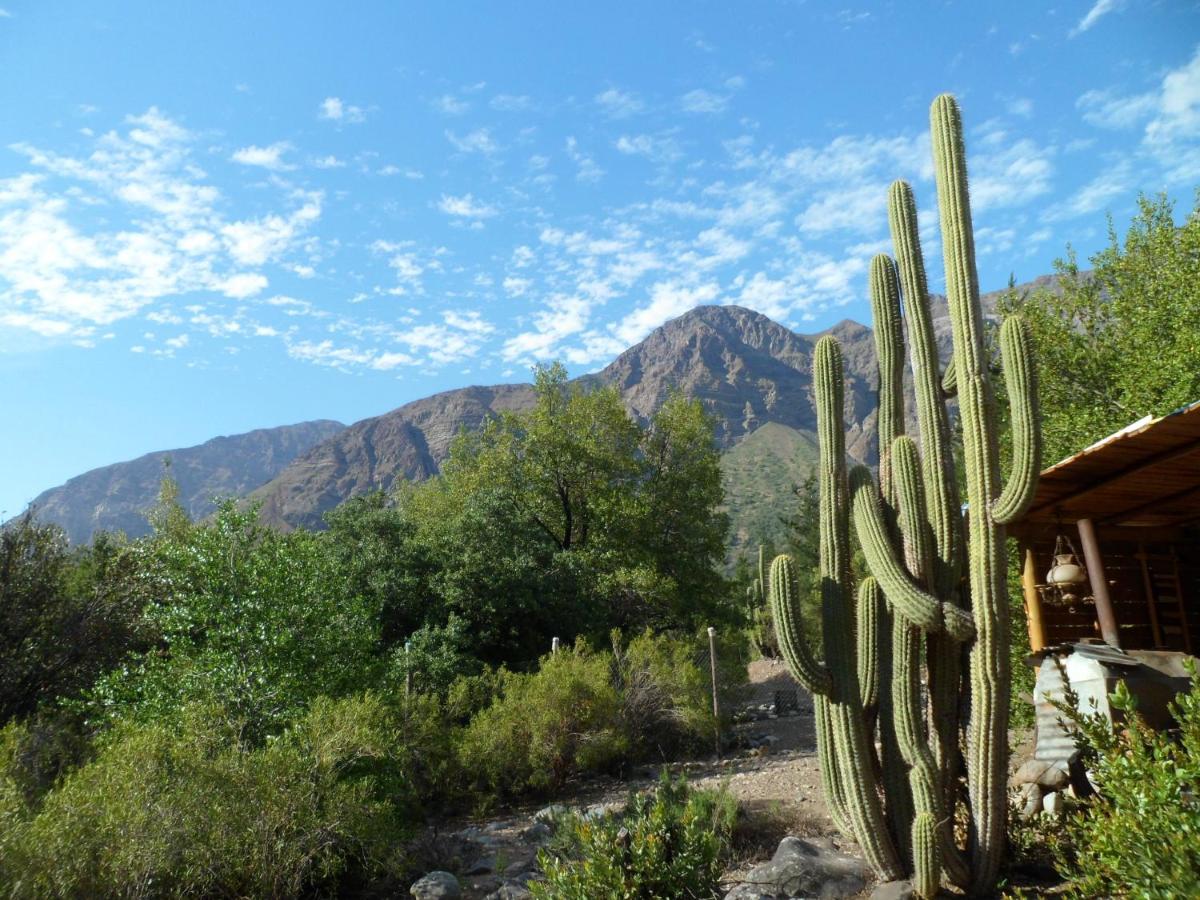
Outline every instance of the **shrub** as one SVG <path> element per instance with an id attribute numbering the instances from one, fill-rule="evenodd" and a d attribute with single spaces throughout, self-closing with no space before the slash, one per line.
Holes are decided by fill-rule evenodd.
<path id="1" fill-rule="evenodd" d="M 154 593 L 145 615 L 161 637 L 159 646 L 132 659 L 99 681 L 91 694 L 91 711 L 97 718 L 112 720 L 132 716 L 144 721 L 172 719 L 185 704 L 214 704 L 227 708 L 256 740 L 277 732 L 299 716 L 316 696 L 344 696 L 378 685 L 385 665 L 379 656 L 378 612 L 363 598 L 350 593 L 317 536 L 303 531 L 283 535 L 258 523 L 255 511 L 240 512 L 231 500 L 223 505 L 210 523 L 194 526 L 185 525 L 137 545 L 141 581 Z"/>
<path id="2" fill-rule="evenodd" d="M 623 727 L 630 740 L 632 759 L 669 759 L 684 751 L 711 747 L 715 725 L 712 712 L 711 677 L 707 635 L 685 638 L 653 634 L 647 630 L 622 649 L 619 634 L 613 637 L 616 679 L 621 691 Z M 718 694 L 726 698 L 745 681 L 748 650 L 742 634 L 731 630 L 735 640 L 722 640 L 718 650 Z"/>
<path id="3" fill-rule="evenodd" d="M 307 714 L 265 746 L 249 749 L 239 741 L 240 723 L 215 707 L 188 706 L 179 727 L 150 723 L 120 725 L 106 738 L 95 759 L 74 771 L 39 802 L 28 803 L 14 779 L 15 751 L 22 738 L 17 728 L 0 733 L 0 892 L 13 897 L 75 897 L 294 896 L 336 885 L 340 880 L 381 874 L 397 867 L 393 848 L 404 832 L 398 813 L 409 790 L 398 748 L 398 718 L 377 697 L 366 695 L 337 701 L 315 700 Z"/>
<path id="4" fill-rule="evenodd" d="M 603 898 L 700 900 L 719 896 L 719 881 L 736 817 L 736 802 L 725 791 L 691 791 L 683 780 L 673 782 L 665 776 L 654 792 L 634 796 L 624 816 L 593 818 L 570 817 L 560 824 L 559 854 L 542 851 L 538 858 L 546 877 L 544 882 L 530 882 L 530 889 L 537 900 L 593 900 Z"/>
<path id="5" fill-rule="evenodd" d="M 1084 759 L 1100 792 L 1097 798 L 1077 810 L 1066 820 L 1069 839 L 1058 852 L 1060 870 L 1071 882 L 1071 895 L 1081 898 L 1098 896 L 1153 898 L 1200 897 L 1200 677 L 1193 666 L 1191 691 L 1178 696 L 1171 709 L 1178 725 L 1178 734 L 1150 729 L 1136 712 L 1136 702 L 1122 681 L 1110 701 L 1125 716 L 1124 729 L 1114 730 L 1100 717 L 1075 716 L 1085 753 Z"/>
<path id="6" fill-rule="evenodd" d="M 461 752 L 463 769 L 473 774 L 477 788 L 501 797 L 510 797 L 531 790 L 537 792 L 560 788 L 573 773 L 606 769 L 625 757 L 629 742 L 619 727 L 620 698 L 611 678 L 611 656 L 595 653 L 581 641 L 575 648 L 544 657 L 539 671 L 528 674 L 499 672 L 499 699 L 474 717 L 463 733 Z"/>

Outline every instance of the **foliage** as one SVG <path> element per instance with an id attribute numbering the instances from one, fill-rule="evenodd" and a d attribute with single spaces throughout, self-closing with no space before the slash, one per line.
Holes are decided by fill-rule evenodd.
<path id="1" fill-rule="evenodd" d="M 216 703 L 228 709 L 255 740 L 281 729 L 319 695 L 342 696 L 378 683 L 383 670 L 378 651 L 378 612 L 350 592 L 323 550 L 320 537 L 304 532 L 282 534 L 258 524 L 255 510 L 243 511 L 227 501 L 211 522 L 157 536 L 136 546 L 140 579 L 155 598 L 144 615 L 159 636 L 158 645 L 134 657 L 100 681 L 90 695 L 91 709 L 107 719 L 130 715 L 143 720 L 171 718 L 190 702 Z"/>
<path id="2" fill-rule="evenodd" d="M 620 695 L 612 682 L 610 660 L 605 654 L 594 653 L 583 643 L 543 658 L 540 670 L 529 674 L 500 672 L 499 698 L 473 718 L 463 734 L 461 752 L 463 770 L 472 777 L 479 792 L 506 798 L 529 791 L 539 792 L 561 787 L 572 773 L 609 768 L 625 757 L 629 741 L 619 726 Z"/>
<path id="3" fill-rule="evenodd" d="M 707 656 L 707 637 L 681 638 L 645 632 L 624 645 L 618 632 L 612 636 L 613 651 L 595 651 L 583 641 L 543 658 L 539 670 L 527 674 L 505 671 L 456 681 L 447 706 L 461 718 L 463 709 L 478 708 L 462 733 L 459 766 L 473 781 L 473 790 L 481 802 L 558 789 L 572 776 L 611 770 L 639 760 L 672 758 L 684 751 L 710 747 L 715 732 L 711 706 L 711 680 Z M 718 655 L 718 690 L 726 694 L 745 680 L 746 652 L 744 642 L 723 642 Z M 489 691 L 496 693 L 489 706 L 481 706 Z"/>
<path id="4" fill-rule="evenodd" d="M 13 717 L 33 714 L 41 704 L 63 697 L 76 696 L 132 648 L 144 643 L 146 629 L 140 613 L 145 599 L 131 575 L 131 554 L 120 539 L 101 533 L 90 547 L 71 552 L 61 528 L 37 522 L 31 511 L 0 529 L 0 724 Z"/>
<path id="5" fill-rule="evenodd" d="M 1171 707 L 1178 732 L 1152 730 L 1136 712 L 1136 701 L 1122 681 L 1111 696 L 1111 707 L 1123 717 L 1123 728 L 1112 729 L 1102 716 L 1073 715 L 1084 750 L 1083 762 L 1097 786 L 1100 795 L 1080 808 L 1066 821 L 1070 840 L 1059 853 L 1060 869 L 1069 880 L 1072 897 L 1167 898 L 1200 896 L 1200 676 L 1192 663 L 1190 691 L 1179 695 Z"/>
<path id="6" fill-rule="evenodd" d="M 579 623 L 574 632 L 602 636 L 609 628 L 694 627 L 731 616 L 727 587 L 716 568 L 723 558 L 727 518 L 716 510 L 723 498 L 712 424 L 699 404 L 673 395 L 643 429 L 628 416 L 614 387 L 590 390 L 568 382 L 561 365 L 537 371 L 535 407 L 525 414 L 507 413 L 473 434 L 462 434 L 453 446 L 440 483 L 429 490 L 441 520 L 462 539 L 438 542 L 463 559 L 444 559 L 446 602 L 465 618 L 472 604 L 458 599 L 462 594 L 513 597 L 534 626 L 552 616 L 553 624 Z M 481 539 L 487 555 L 472 546 Z M 547 626 L 543 638 L 559 633 Z M 434 524 L 428 510 L 421 520 Z"/>
<path id="7" fill-rule="evenodd" d="M 547 878 L 542 882 L 530 882 L 530 890 L 538 900 L 594 900 L 600 898 L 695 900 L 720 896 L 719 883 L 736 816 L 736 801 L 725 791 L 698 791 L 689 789 L 684 781 L 672 781 L 665 775 L 656 790 L 633 797 L 626 812 L 619 817 L 569 818 L 558 826 L 567 831 L 567 852 L 559 857 L 543 851 L 538 858 Z"/>
<path id="8" fill-rule="evenodd" d="M 1039 357 L 1040 394 L 1048 462 L 1061 459 L 1145 415 L 1162 415 L 1200 398 L 1200 233 L 1200 192 L 1196 207 L 1181 225 L 1176 225 L 1172 203 L 1164 196 L 1139 199 L 1139 209 L 1122 242 L 1110 220 L 1108 247 L 1091 258 L 1092 272 L 1081 271 L 1073 250 L 1056 263 L 1058 282 L 1055 290 L 1038 290 L 1024 297 L 1006 297 L 1000 312 L 1020 311 L 1031 327 Z"/>
<path id="9" fill-rule="evenodd" d="M 396 868 L 395 845 L 404 832 L 398 814 L 406 787 L 398 747 L 399 726 L 395 716 L 376 696 L 364 695 L 339 701 L 321 699 L 271 743 L 255 749 L 240 741 L 243 725 L 218 706 L 188 706 L 176 724 L 123 724 L 106 737 L 95 760 L 76 770 L 38 803 L 29 803 L 18 789 L 20 728 L 11 725 L 0 736 L 0 890 L 12 897 L 81 896 L 142 897 L 246 896 L 293 897 Z"/>

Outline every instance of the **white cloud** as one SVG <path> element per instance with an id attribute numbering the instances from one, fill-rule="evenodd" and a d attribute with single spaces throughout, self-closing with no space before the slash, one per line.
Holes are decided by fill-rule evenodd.
<path id="1" fill-rule="evenodd" d="M 623 154 L 641 156 L 655 162 L 663 163 L 673 161 L 679 158 L 682 154 L 677 142 L 670 136 L 654 136 L 645 134 L 621 135 L 615 143 L 616 149 Z"/>
<path id="2" fill-rule="evenodd" d="M 1090 90 L 1078 98 L 1075 105 L 1081 112 L 1083 119 L 1090 124 L 1104 128 L 1121 129 L 1133 127 L 1151 115 L 1157 107 L 1158 99 L 1153 92 L 1123 97 L 1107 90 Z"/>
<path id="3" fill-rule="evenodd" d="M 714 281 L 692 287 L 688 287 L 672 282 L 660 282 L 652 286 L 648 302 L 623 318 L 614 329 L 615 336 L 626 345 L 640 341 L 655 328 L 699 305 L 712 303 L 721 294 L 719 285 Z"/>
<path id="4" fill-rule="evenodd" d="M 320 194 L 307 194 L 303 204 L 287 217 L 274 214 L 257 219 L 233 222 L 221 228 L 220 232 L 233 259 L 244 265 L 258 266 L 277 259 L 291 246 L 306 227 L 320 217 L 322 198 Z"/>
<path id="5" fill-rule="evenodd" d="M 475 219 L 483 219 L 497 215 L 497 210 L 491 205 L 477 201 L 472 194 L 469 193 L 461 196 L 453 196 L 443 194 L 438 204 L 438 209 L 444 213 L 451 216 Z"/>
<path id="6" fill-rule="evenodd" d="M 444 114 L 455 116 L 461 115 L 470 110 L 470 103 L 455 96 L 450 94 L 446 94 L 441 96 L 434 101 L 434 107 Z"/>
<path id="7" fill-rule="evenodd" d="M 569 157 L 576 165 L 576 179 L 585 182 L 593 182 L 602 178 L 605 172 L 594 160 L 591 156 L 581 151 L 575 136 L 569 136 L 566 140 L 566 151 Z"/>
<path id="8" fill-rule="evenodd" d="M 331 96 L 324 99 L 319 107 L 318 114 L 319 119 L 341 123 L 357 124 L 365 121 L 366 115 L 362 108 L 344 103 L 340 98 Z"/>
<path id="9" fill-rule="evenodd" d="M 477 153 L 485 155 L 495 154 L 499 150 L 499 146 L 491 136 L 489 129 L 481 128 L 464 135 L 460 136 L 450 131 L 445 131 L 445 136 L 455 148 L 464 153 Z"/>
<path id="10" fill-rule="evenodd" d="M 970 169 L 970 191 L 973 209 L 983 211 L 991 208 L 1021 205 L 1050 191 L 1053 166 L 1050 160 L 1053 153 L 1051 149 L 1037 146 L 1031 139 L 1022 139 L 1012 142 L 999 151 L 976 154 Z"/>
<path id="11" fill-rule="evenodd" d="M 273 171 L 284 171 L 294 169 L 295 166 L 284 161 L 282 157 L 292 149 L 291 143 L 280 141 L 265 147 L 253 145 L 236 150 L 232 155 L 232 160 L 244 165 L 261 167 Z"/>
<path id="12" fill-rule="evenodd" d="M 624 92 L 614 88 L 610 88 L 594 96 L 594 100 L 605 114 L 613 118 L 625 118 L 644 111 L 645 105 L 637 95 L 631 92 Z"/>
<path id="13" fill-rule="evenodd" d="M 327 156 L 314 160 L 313 164 L 316 168 L 323 169 L 329 169 L 342 168 L 346 166 L 345 162 L 333 155 L 327 155 Z"/>
<path id="14" fill-rule="evenodd" d="M 715 114 L 723 112 L 727 109 L 730 98 L 726 95 L 717 94 L 703 89 L 695 89 L 684 94 L 680 99 L 680 106 L 684 112 L 696 114 Z"/>
<path id="15" fill-rule="evenodd" d="M 1085 16 L 1070 30 L 1069 37 L 1073 38 L 1091 29 L 1101 18 L 1110 13 L 1118 10 L 1124 6 L 1124 0 L 1097 0 Z"/>
<path id="16" fill-rule="evenodd" d="M 220 285 L 220 289 L 226 296 L 237 299 L 244 299 L 262 292 L 268 285 L 268 279 L 263 275 L 256 273 L 242 273 L 231 276 Z"/>
<path id="17" fill-rule="evenodd" d="M 526 95 L 497 94 L 488 105 L 494 110 L 504 112 L 522 112 L 531 111 L 534 107 L 533 99 Z"/>

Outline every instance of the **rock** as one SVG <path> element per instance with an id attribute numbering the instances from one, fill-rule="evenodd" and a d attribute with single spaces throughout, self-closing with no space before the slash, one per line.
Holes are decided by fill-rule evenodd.
<path id="1" fill-rule="evenodd" d="M 1062 792 L 1057 791 L 1046 794 L 1042 801 L 1042 808 L 1044 813 L 1051 816 L 1057 816 L 1061 815 L 1064 809 L 1064 801 Z"/>
<path id="2" fill-rule="evenodd" d="M 466 869 L 464 874 L 469 876 L 489 874 L 495 871 L 497 862 L 495 856 L 485 856 L 477 859 Z"/>
<path id="3" fill-rule="evenodd" d="M 582 815 L 583 820 L 591 821 L 611 817 L 617 817 L 624 813 L 626 808 L 625 804 L 618 802 L 595 804 L 587 808 Z"/>
<path id="4" fill-rule="evenodd" d="M 1043 793 L 1041 787 L 1035 783 L 1025 783 L 1018 788 L 1016 797 L 1021 819 L 1027 821 L 1042 811 Z"/>
<path id="5" fill-rule="evenodd" d="M 453 874 L 443 871 L 434 871 L 425 875 L 411 886 L 410 894 L 418 900 L 443 900 L 443 898 L 460 898 L 461 890 L 458 880 Z"/>
<path id="6" fill-rule="evenodd" d="M 828 839 L 817 838 L 806 840 L 794 837 L 785 837 L 770 861 L 755 867 L 745 877 L 742 883 L 727 894 L 725 900 L 767 900 L 771 898 L 813 897 L 822 900 L 856 896 L 865 889 L 869 878 L 869 869 L 864 861 L 837 851 Z"/>
<path id="7" fill-rule="evenodd" d="M 569 808 L 561 804 L 552 804 L 541 809 L 536 812 L 533 817 L 534 823 L 544 824 L 553 829 L 558 821 L 570 813 Z"/>
<path id="8" fill-rule="evenodd" d="M 911 882 L 907 880 L 902 880 L 883 883 L 877 886 L 870 895 L 869 900 L 911 900 L 915 896 Z"/>
<path id="9" fill-rule="evenodd" d="M 486 896 L 485 900 L 527 900 L 532 897 L 531 893 L 524 885 L 513 882 L 509 882 L 502 885 L 496 890 Z"/>
<path id="10" fill-rule="evenodd" d="M 510 878 L 517 878 L 537 871 L 537 861 L 535 857 L 524 857 L 516 860 L 508 864 L 504 870 L 504 875 Z"/>
<path id="11" fill-rule="evenodd" d="M 521 832 L 522 839 L 528 843 L 537 844 L 541 844 L 547 841 L 552 837 L 553 831 L 550 825 L 544 822 L 536 822 Z"/>
<path id="12" fill-rule="evenodd" d="M 1054 761 L 1031 759 L 1021 765 L 1010 781 L 1012 785 L 1017 786 L 1030 783 L 1034 783 L 1049 791 L 1057 791 L 1067 786 L 1070 781 L 1070 774 L 1065 761 Z"/>

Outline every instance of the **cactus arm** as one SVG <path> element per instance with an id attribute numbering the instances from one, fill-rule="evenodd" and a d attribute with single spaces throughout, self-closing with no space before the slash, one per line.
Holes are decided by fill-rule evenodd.
<path id="1" fill-rule="evenodd" d="M 930 525 L 935 539 L 936 572 L 931 581 L 931 590 L 940 597 L 951 597 L 957 589 L 963 562 L 964 534 L 945 399 L 939 375 L 939 358 L 928 298 L 927 278 L 921 249 L 916 204 L 910 184 L 898 180 L 890 187 L 888 207 L 889 224 L 899 266 L 909 338 L 919 430 L 921 437 L 922 462 Z M 952 358 L 955 373 L 959 368 Z"/>
<path id="2" fill-rule="evenodd" d="M 957 373 L 955 361 L 953 356 L 951 356 L 943 373 L 941 385 L 944 397 L 951 398 L 955 396 L 957 392 Z"/>
<path id="3" fill-rule="evenodd" d="M 880 492 L 886 504 L 891 507 L 895 502 L 895 490 L 892 484 L 890 456 L 892 444 L 896 437 L 904 432 L 903 347 L 900 313 L 900 295 L 895 263 L 885 254 L 878 254 L 871 259 L 869 290 L 871 300 L 878 371 L 878 411 L 877 430 Z"/>
<path id="4" fill-rule="evenodd" d="M 854 839 L 854 834 L 846 803 L 844 787 L 840 779 L 836 757 L 836 748 L 830 715 L 830 702 L 827 696 L 816 695 L 814 699 L 815 720 L 819 766 L 821 774 L 823 792 L 826 798 L 830 816 L 836 829 L 847 838 Z"/>
<path id="5" fill-rule="evenodd" d="M 1000 341 L 1002 362 L 1011 412 L 1013 440 L 1013 455 L 1012 472 L 992 510 L 992 521 L 1001 525 L 1015 521 L 1024 515 L 1035 495 L 1041 464 L 1041 438 L 1037 395 L 1036 372 L 1033 363 L 1032 341 L 1024 321 L 1019 316 L 1011 316 L 1002 324 Z"/>
<path id="6" fill-rule="evenodd" d="M 995 431 L 995 404 L 988 373 L 983 337 L 961 117 L 955 100 L 943 94 L 932 105 L 930 118 L 946 280 L 958 380 L 967 488 L 970 590 L 977 637 L 970 654 L 971 708 L 967 747 L 967 763 L 971 818 L 972 894 L 983 895 L 993 892 L 1005 847 L 1007 806 L 1006 798 L 1007 733 L 1011 676 L 1008 650 L 1011 626 L 1007 595 L 1004 535 L 990 515 L 991 502 L 998 494 L 998 455 Z"/>
<path id="7" fill-rule="evenodd" d="M 791 671 L 799 682 L 814 695 L 826 695 L 830 689 L 830 676 L 826 668 L 814 658 L 802 632 L 800 601 L 797 578 L 792 560 L 787 555 L 780 555 L 772 562 L 769 580 L 772 611 L 777 636 L 781 652 Z"/>
<path id="8" fill-rule="evenodd" d="M 879 582 L 893 608 L 911 624 L 925 632 L 936 633 L 943 631 L 958 642 L 969 640 L 975 634 L 971 614 L 953 604 L 943 603 L 915 583 L 898 558 L 895 550 L 888 540 L 878 497 L 869 470 L 858 465 L 850 474 L 851 502 L 856 531 L 870 570 Z"/>
<path id="9" fill-rule="evenodd" d="M 858 675 L 863 707 L 866 712 L 869 725 L 872 720 L 878 703 L 879 681 L 880 614 L 883 603 L 882 594 L 875 579 L 869 575 L 860 584 L 857 596 L 856 630 Z M 874 731 L 869 726 L 867 731 Z"/>

